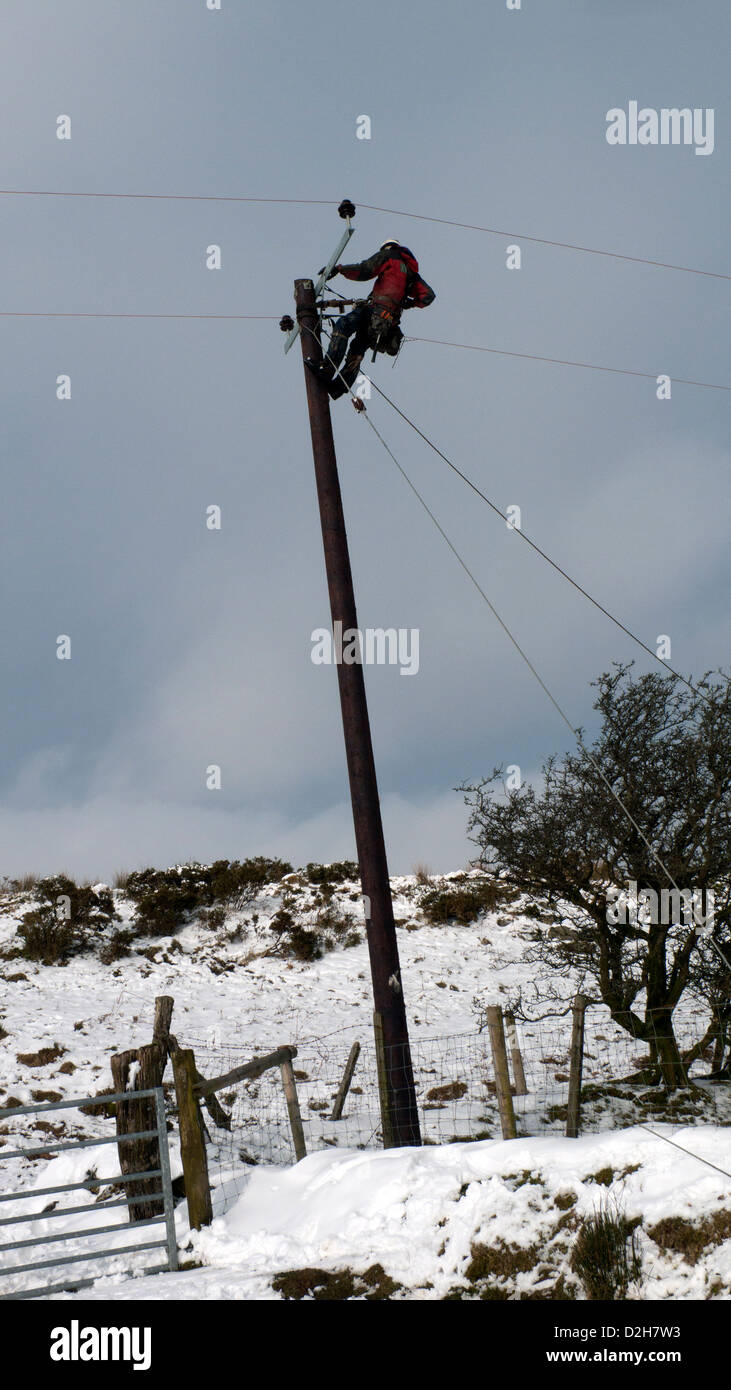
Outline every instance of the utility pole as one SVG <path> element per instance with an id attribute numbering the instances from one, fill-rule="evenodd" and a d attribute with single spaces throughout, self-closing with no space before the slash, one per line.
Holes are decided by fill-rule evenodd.
<path id="1" fill-rule="evenodd" d="M 357 850 L 366 912 L 366 924 L 378 1036 L 382 1035 L 385 1058 L 388 1116 L 384 1118 L 384 1141 L 388 1129 L 393 1146 L 417 1145 L 421 1142 L 403 990 L 362 663 L 347 664 L 341 660 L 336 663 Z M 352 577 L 330 413 L 330 400 L 327 390 L 305 364 L 305 380 L 332 621 L 341 623 L 344 637 L 358 628 Z M 313 281 L 304 279 L 295 281 L 295 300 L 303 357 L 323 360 Z"/>

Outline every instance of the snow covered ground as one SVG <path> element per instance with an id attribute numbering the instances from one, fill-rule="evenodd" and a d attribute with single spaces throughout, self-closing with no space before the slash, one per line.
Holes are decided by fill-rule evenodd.
<path id="1" fill-rule="evenodd" d="M 275 1080 L 231 1094 L 234 1137 L 216 1133 L 211 1154 L 215 1219 L 211 1229 L 190 1235 L 184 1202 L 176 1210 L 179 1241 L 193 1267 L 174 1275 L 129 1278 L 127 1256 L 85 1298 L 258 1298 L 351 1296 L 431 1299 L 483 1297 L 583 1297 L 568 1261 L 580 1219 L 610 1201 L 637 1227 L 644 1276 L 629 1298 L 728 1299 L 731 1293 L 731 1180 L 707 1164 L 730 1169 L 727 1088 L 707 1087 L 708 1102 L 671 1124 L 617 1096 L 601 1096 L 584 1108 L 587 1133 L 579 1141 L 562 1139 L 569 1024 L 564 1018 L 521 1029 L 530 1094 L 518 1107 L 520 1139 L 501 1142 L 480 1015 L 485 1002 L 503 1002 L 536 977 L 524 956 L 537 924 L 517 903 L 486 914 L 470 926 L 426 924 L 413 878 L 393 881 L 402 966 L 425 1134 L 431 1144 L 419 1150 L 379 1151 L 375 1078 L 370 1058 L 372 1005 L 366 943 L 338 946 L 312 963 L 272 956 L 269 923 L 293 885 L 270 885 L 247 909 L 229 911 L 217 924 L 196 917 L 172 938 L 134 942 L 131 954 L 105 966 L 91 953 L 57 966 L 36 965 L 17 955 L 17 925 L 30 904 L 26 896 L 6 897 L 0 923 L 0 1107 L 93 1094 L 111 1086 L 110 1054 L 150 1040 L 154 998 L 162 993 L 175 996 L 173 1030 L 208 1075 L 285 1043 L 294 1044 L 309 1157 L 292 1166 L 285 1112 Z M 3 1206 L 4 1217 L 39 1209 L 32 1189 L 97 1175 L 101 1191 L 60 1197 L 63 1206 L 89 1203 L 90 1213 L 46 1220 L 41 1235 L 98 1223 L 104 1180 L 115 1171 L 116 1149 L 112 1145 L 3 1165 L 5 1187 L 29 1194 Z M 628 1072 L 639 1055 L 637 1046 L 596 1011 L 588 1034 L 586 1079 L 601 1082 Z M 343 1123 L 326 1118 L 351 1041 L 364 1045 Z M 0 1124 L 0 1145 L 42 1143 L 49 1119 L 9 1116 Z M 62 1138 L 109 1134 L 111 1121 L 73 1111 L 49 1116 Z M 363 938 L 356 884 L 342 884 L 333 901 Z M 297 887 L 297 920 L 314 923 L 322 905 L 307 884 Z M 120 1219 L 119 1245 L 129 1241 L 124 1209 L 115 1208 L 107 1223 Z M 330 1276 L 304 1275 L 277 1283 L 277 1275 L 302 1269 L 328 1270 Z M 17 1240 L 40 1232 L 21 1222 L 5 1229 Z M 700 1158 L 687 1156 L 632 1121 L 638 1120 Z M 125 926 L 134 906 L 119 892 L 115 903 Z M 428 1092 L 446 1086 L 458 1093 L 427 1100 Z M 174 1175 L 181 1171 L 174 1138 L 171 1134 Z M 370 1281 L 346 1281 L 378 1266 Z"/>
<path id="2" fill-rule="evenodd" d="M 177 1232 L 186 1260 L 203 1266 L 169 1274 L 132 1279 L 126 1272 L 103 1276 L 82 1296 L 92 1299 L 265 1299 L 341 1296 L 326 1284 L 327 1274 L 367 1275 L 349 1296 L 429 1300 L 452 1298 L 582 1298 L 584 1292 L 570 1269 L 571 1247 L 581 1219 L 609 1205 L 631 1222 L 641 1218 L 636 1237 L 643 1269 L 641 1280 L 627 1291 L 629 1300 L 730 1298 L 731 1294 L 731 1182 L 707 1164 L 728 1164 L 728 1130 L 711 1127 L 679 1129 L 661 1125 L 658 1130 L 698 1157 L 692 1157 L 640 1128 L 578 1139 L 521 1139 L 384 1151 L 317 1152 L 295 1166 L 250 1168 L 243 1192 L 223 1216 L 198 1234 L 187 1229 L 184 1203 L 177 1210 Z M 80 1166 L 66 1157 L 52 1163 L 65 1178 Z M 101 1176 L 110 1150 L 91 1154 Z M 129 1237 L 129 1226 L 120 1229 L 120 1243 Z"/>

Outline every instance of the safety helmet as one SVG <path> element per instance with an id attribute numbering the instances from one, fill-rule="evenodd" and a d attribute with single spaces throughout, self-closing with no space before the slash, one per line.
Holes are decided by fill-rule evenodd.
<path id="1" fill-rule="evenodd" d="M 384 249 L 389 246 L 399 246 L 400 242 L 394 238 L 389 238 L 382 243 L 380 249 Z"/>

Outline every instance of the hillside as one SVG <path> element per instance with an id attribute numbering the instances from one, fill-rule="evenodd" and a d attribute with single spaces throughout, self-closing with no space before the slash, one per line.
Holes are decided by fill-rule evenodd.
<path id="1" fill-rule="evenodd" d="M 123 878 L 119 887 L 5 883 L 0 920 L 1 1018 L 0 1105 L 8 1107 L 110 1090 L 110 1054 L 149 1041 L 155 997 L 175 997 L 173 1028 L 181 1045 L 193 1047 L 202 1073 L 211 1075 L 285 1043 L 296 1045 L 298 1086 L 309 1157 L 293 1168 L 291 1151 L 286 1112 L 274 1075 L 222 1097 L 233 1122 L 231 1133 L 211 1130 L 209 1162 L 214 1191 L 215 1226 L 193 1238 L 190 1254 L 206 1268 L 133 1282 L 120 1275 L 114 1290 L 136 1297 L 584 1297 L 569 1260 L 581 1219 L 608 1201 L 642 1223 L 638 1236 L 646 1275 L 628 1297 L 726 1298 L 731 1291 L 731 1220 L 727 1178 L 695 1159 L 681 1154 L 639 1123 L 724 1168 L 729 1087 L 703 1082 L 703 1059 L 695 1067 L 696 1090 L 669 1099 L 626 1081 L 643 1051 L 597 1007 L 588 1014 L 582 1140 L 563 1139 L 570 1018 L 555 1006 L 532 952 L 542 932 L 570 930 L 559 912 L 539 911 L 478 873 L 396 878 L 392 886 L 424 1139 L 434 1148 L 380 1152 L 369 969 L 359 890 L 352 865 L 291 867 L 260 859 L 245 866 L 190 866 Z M 520 995 L 534 1022 L 517 1022 L 529 1093 L 515 1099 L 520 1139 L 502 1142 L 483 1022 L 487 1003 L 514 1005 Z M 114 1146 L 30 1162 L 11 1161 L 9 1178 L 23 1190 L 92 1170 L 101 1181 L 114 1171 Z M 290 1268 L 364 1271 L 377 1264 L 386 1272 L 373 1283 L 275 1283 Z M 363 1047 L 342 1122 L 327 1118 L 350 1046 L 357 1039 Z M 63 1134 L 108 1134 L 110 1121 L 61 1111 Z M 37 1141 L 38 1120 L 4 1118 L 0 1143 Z M 54 941 L 59 896 L 72 899 L 71 934 Z M 688 1006 L 678 1031 L 690 1042 L 703 1027 Z M 188 1242 L 184 1202 L 176 1210 L 180 1241 Z M 170 1138 L 175 1176 L 180 1170 L 174 1130 Z M 580 981 L 561 981 L 567 1000 Z M 106 1279 L 95 1292 L 109 1298 Z"/>

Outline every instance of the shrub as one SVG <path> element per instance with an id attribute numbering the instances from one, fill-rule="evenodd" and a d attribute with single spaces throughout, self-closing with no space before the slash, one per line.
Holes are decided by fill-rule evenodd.
<path id="1" fill-rule="evenodd" d="M 642 1276 L 641 1258 L 635 1236 L 635 1223 L 629 1222 L 617 1208 L 606 1205 L 584 1221 L 575 1240 L 570 1260 L 571 1268 L 580 1279 L 589 1301 L 613 1301 L 625 1299 L 630 1285 L 638 1283 Z"/>
<path id="2" fill-rule="evenodd" d="M 102 964 L 110 964 L 129 955 L 135 932 L 129 929 L 122 929 L 114 932 L 103 944 L 99 952 L 99 958 Z"/>
<path id="3" fill-rule="evenodd" d="M 291 957 L 305 962 L 320 959 L 323 953 L 321 942 L 316 931 L 308 930 L 297 923 L 289 906 L 289 898 L 274 915 L 269 925 L 271 930 L 277 934 L 277 941 L 271 953 L 286 957 Z"/>
<path id="4" fill-rule="evenodd" d="M 198 904 L 197 894 L 191 887 L 163 884 L 158 889 L 146 893 L 138 899 L 134 921 L 137 933 L 154 937 L 172 935 L 183 925 L 189 913 L 193 911 Z"/>
<path id="5" fill-rule="evenodd" d="M 317 932 L 310 930 L 299 925 L 295 925 L 288 931 L 284 953 L 304 962 L 310 962 L 321 958 L 323 954 L 323 947 Z"/>
<path id="6" fill-rule="evenodd" d="M 111 892 L 105 885 L 97 891 L 88 885 L 79 886 L 66 875 L 61 874 L 39 880 L 34 887 L 38 906 L 24 914 L 18 932 L 22 942 L 20 954 L 27 959 L 47 964 L 58 964 L 83 951 L 89 949 L 98 933 L 118 917 Z M 68 899 L 68 903 L 59 900 Z"/>
<path id="7" fill-rule="evenodd" d="M 101 885 L 98 891 L 88 885 L 79 886 L 64 874 L 38 880 L 36 887 L 36 896 L 42 902 L 57 908 L 58 896 L 67 896 L 70 900 L 70 918 L 79 929 L 103 927 L 118 916 L 115 910 L 112 893 L 106 885 Z"/>
<path id="8" fill-rule="evenodd" d="M 305 871 L 309 883 L 313 885 L 330 886 L 359 879 L 359 865 L 354 861 L 338 861 L 330 864 L 324 864 L 308 863 Z"/>
<path id="9" fill-rule="evenodd" d="M 222 860 L 214 862 L 210 867 L 210 880 L 212 899 L 216 901 L 231 901 L 237 898 L 247 900 L 256 895 L 256 891 L 271 882 L 278 882 L 286 875 L 292 872 L 292 865 L 286 861 L 258 856 L 241 862 Z"/>
<path id="10" fill-rule="evenodd" d="M 59 920 L 53 908 L 47 905 L 24 914 L 18 932 L 23 943 L 20 954 L 26 959 L 39 962 L 46 965 L 58 964 L 68 959 L 80 946 L 80 937 L 74 925 L 69 921 Z"/>
<path id="11" fill-rule="evenodd" d="M 329 904 L 318 912 L 316 922 L 316 932 L 323 937 L 329 934 L 337 940 L 346 936 L 352 926 L 352 919 L 344 914 L 335 904 Z"/>
<path id="12" fill-rule="evenodd" d="M 208 866 L 195 863 L 184 864 L 163 870 L 147 869 L 131 873 L 127 879 L 126 892 L 137 903 L 135 923 L 139 931 L 158 936 L 173 934 L 194 911 L 226 903 L 240 906 L 253 900 L 266 883 L 278 881 L 292 869 L 284 860 L 256 857 L 242 862 L 219 860 Z"/>
<path id="13" fill-rule="evenodd" d="M 286 899 L 277 911 L 273 916 L 269 925 L 269 929 L 281 935 L 289 931 L 295 923 L 295 919 L 289 905 L 290 900 Z"/>
<path id="14" fill-rule="evenodd" d="M 47 964 L 57 964 L 90 947 L 96 934 L 118 917 L 110 890 L 103 886 L 97 891 L 88 885 L 79 886 L 66 875 L 61 874 L 39 880 L 34 888 L 38 906 L 24 914 L 18 932 L 22 942 L 20 953 L 25 958 Z M 68 903 L 58 899 L 68 899 Z"/>
<path id="15" fill-rule="evenodd" d="M 339 944 L 348 947 L 359 945 L 362 939 L 351 917 L 347 916 L 337 905 L 329 902 L 318 911 L 315 922 L 305 927 L 297 921 L 293 912 L 294 900 L 290 893 L 285 893 L 280 907 L 271 920 L 269 929 L 277 934 L 277 942 L 269 953 L 309 961 L 320 959 L 325 952 L 333 950 Z"/>
<path id="16" fill-rule="evenodd" d="M 437 887 L 423 894 L 420 901 L 421 908 L 428 921 L 433 924 L 445 924 L 449 922 L 455 922 L 468 925 L 487 912 L 494 910 L 505 894 L 505 887 L 492 879 L 466 881 L 464 885 Z"/>
<path id="17" fill-rule="evenodd" d="M 224 923 L 226 919 L 226 908 L 221 904 L 216 904 L 211 908 L 201 911 L 199 917 L 199 922 L 210 928 L 215 929 L 220 928 Z"/>

